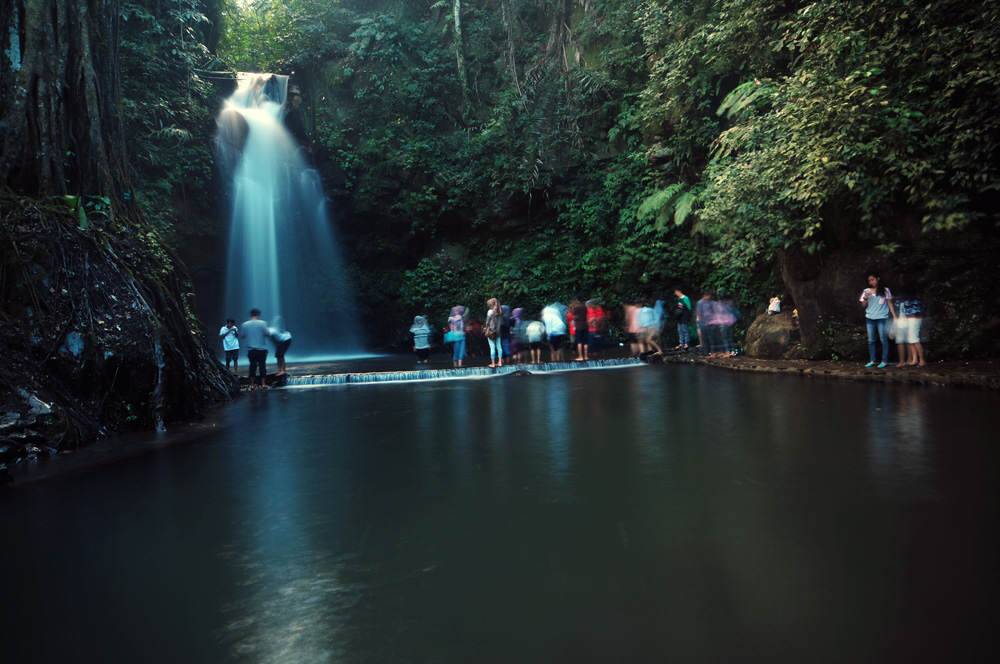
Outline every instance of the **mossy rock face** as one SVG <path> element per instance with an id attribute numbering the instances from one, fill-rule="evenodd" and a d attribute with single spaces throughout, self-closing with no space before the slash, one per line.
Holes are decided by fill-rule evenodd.
<path id="1" fill-rule="evenodd" d="M 195 417 L 211 402 L 227 398 L 236 388 L 235 382 L 205 345 L 186 300 L 191 290 L 185 273 L 148 225 L 127 216 L 94 215 L 84 227 L 78 215 L 51 201 L 5 198 L 0 199 L 2 278 L 0 282 L 0 308 L 6 321 L 0 328 L 0 340 L 8 358 L 0 367 L 0 414 L 6 425 L 0 432 L 0 446 L 7 445 L 8 456 L 23 454 L 32 443 L 59 450 L 74 448 L 122 427 L 150 427 Z M 32 412 L 44 403 L 46 412 Z"/>
<path id="2" fill-rule="evenodd" d="M 745 344 L 745 354 L 751 357 L 774 359 L 785 357 L 788 352 L 799 339 L 798 325 L 791 311 L 785 311 L 775 314 L 762 314 L 755 319 L 747 330 Z"/>

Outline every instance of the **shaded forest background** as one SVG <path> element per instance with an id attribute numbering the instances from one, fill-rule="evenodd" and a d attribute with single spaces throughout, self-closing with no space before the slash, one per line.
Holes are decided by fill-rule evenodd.
<path id="1" fill-rule="evenodd" d="M 479 310 L 488 295 L 533 310 L 553 299 L 600 295 L 610 306 L 638 296 L 664 296 L 679 282 L 692 293 L 707 288 L 738 297 L 749 318 L 780 292 L 799 309 L 805 357 L 853 357 L 864 353 L 856 297 L 867 269 L 878 269 L 895 291 L 923 296 L 935 321 L 931 346 L 937 358 L 997 353 L 998 160 L 1000 9 L 996 3 L 882 1 L 870 3 L 677 0 L 129 0 L 105 3 L 116 31 L 125 185 L 81 192 L 126 202 L 155 228 L 151 245 L 178 251 L 194 280 L 192 307 L 208 329 L 233 312 L 222 311 L 228 199 L 213 158 L 214 118 L 237 70 L 288 73 L 304 100 L 286 119 L 324 179 L 372 346 L 400 341 L 414 313 L 428 313 L 435 322 L 456 302 Z M 20 46 L 16 11 L 5 20 L 8 73 Z"/>
<path id="2" fill-rule="evenodd" d="M 287 119 L 322 175 L 350 259 L 362 316 L 376 345 L 398 340 L 415 312 L 438 318 L 455 302 L 478 309 L 489 294 L 530 309 L 575 295 L 600 296 L 610 303 L 669 292 L 676 282 L 694 292 L 705 287 L 737 296 L 749 315 L 759 311 L 770 295 L 782 293 L 798 307 L 806 356 L 860 355 L 857 298 L 866 269 L 879 269 L 892 288 L 924 297 L 933 315 L 936 352 L 954 356 L 996 351 L 997 303 L 992 255 L 997 248 L 999 10 L 995 3 L 932 2 L 565 0 L 293 0 L 124 2 L 123 7 L 122 75 L 129 150 L 139 202 L 192 269 L 204 322 L 220 319 L 227 211 L 211 153 L 214 114 L 232 82 L 222 71 L 265 71 L 290 74 L 304 101 Z"/>

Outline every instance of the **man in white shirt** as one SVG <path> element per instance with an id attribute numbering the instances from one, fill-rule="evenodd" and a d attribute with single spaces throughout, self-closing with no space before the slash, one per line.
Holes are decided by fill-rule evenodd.
<path id="1" fill-rule="evenodd" d="M 226 323 L 220 330 L 219 335 L 222 339 L 222 344 L 225 355 L 225 364 L 228 371 L 231 363 L 232 361 L 232 370 L 234 374 L 238 374 L 238 359 L 239 345 L 238 334 L 239 330 L 235 323 L 235 319 L 229 318 Z"/>
<path id="2" fill-rule="evenodd" d="M 251 388 L 258 387 L 263 387 L 266 374 L 266 364 L 267 352 L 266 340 L 269 336 L 267 323 L 260 319 L 260 310 L 255 308 L 250 311 L 251 318 L 241 326 L 240 338 L 245 340 L 248 350 L 248 357 L 250 365 L 249 374 Z M 255 375 L 259 372 L 259 379 L 255 382 Z"/>

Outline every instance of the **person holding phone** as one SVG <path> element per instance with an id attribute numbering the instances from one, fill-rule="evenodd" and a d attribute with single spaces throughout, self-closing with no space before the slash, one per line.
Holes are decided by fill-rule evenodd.
<path id="1" fill-rule="evenodd" d="M 881 344 L 882 358 L 877 368 L 881 369 L 888 366 L 889 345 L 888 328 L 890 315 L 895 321 L 897 315 L 893 302 L 893 297 L 890 289 L 883 285 L 878 275 L 872 273 L 867 276 L 868 287 L 863 290 L 859 298 L 859 302 L 865 310 L 867 336 L 869 352 L 869 361 L 865 366 L 869 368 L 876 366 L 876 337 Z"/>
<path id="2" fill-rule="evenodd" d="M 239 331 L 235 319 L 229 318 L 220 330 L 219 335 L 222 340 L 226 369 L 229 370 L 231 363 L 233 373 L 238 375 L 238 364 L 239 344 L 238 335 Z"/>

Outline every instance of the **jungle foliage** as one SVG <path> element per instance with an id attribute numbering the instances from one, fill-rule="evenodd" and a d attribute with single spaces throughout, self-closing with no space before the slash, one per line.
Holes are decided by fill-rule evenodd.
<path id="1" fill-rule="evenodd" d="M 307 99 L 294 121 L 305 129 L 309 151 L 337 203 L 368 320 L 393 327 L 415 311 L 441 314 L 458 301 L 477 308 L 489 294 L 530 307 L 580 294 L 616 300 L 666 291 L 674 282 L 734 292 L 752 309 L 783 288 L 807 298 L 786 262 L 790 256 L 820 272 L 840 250 L 862 254 L 916 291 L 927 293 L 917 258 L 938 250 L 935 275 L 944 274 L 970 250 L 996 244 L 1000 82 L 1000 5 L 943 0 L 916 2 L 910 0 L 786 2 L 771 0 L 222 0 L 217 56 L 228 69 L 291 73 Z M 168 113 L 147 98 L 170 95 L 146 88 L 132 100 L 142 108 L 134 124 L 149 169 L 163 169 L 146 195 L 177 199 L 186 182 L 206 182 L 211 176 L 186 174 L 184 164 L 201 163 L 183 150 L 203 149 L 173 130 L 202 124 L 181 122 L 170 114 L 196 115 L 209 101 L 194 68 L 212 52 L 195 0 L 180 0 L 167 18 L 159 15 L 161 51 L 173 53 L 173 100 Z M 139 67 L 157 66 L 136 58 L 133 79 L 147 79 Z"/>
<path id="2" fill-rule="evenodd" d="M 123 124 L 128 143 L 129 164 L 136 202 L 145 216 L 164 235 L 176 244 L 188 241 L 194 232 L 214 232 L 218 184 L 211 151 L 218 92 L 210 77 L 220 63 L 213 54 L 216 47 L 221 5 L 218 0 L 174 0 L 159 2 L 144 0 L 123 0 L 120 7 L 120 51 Z"/>

